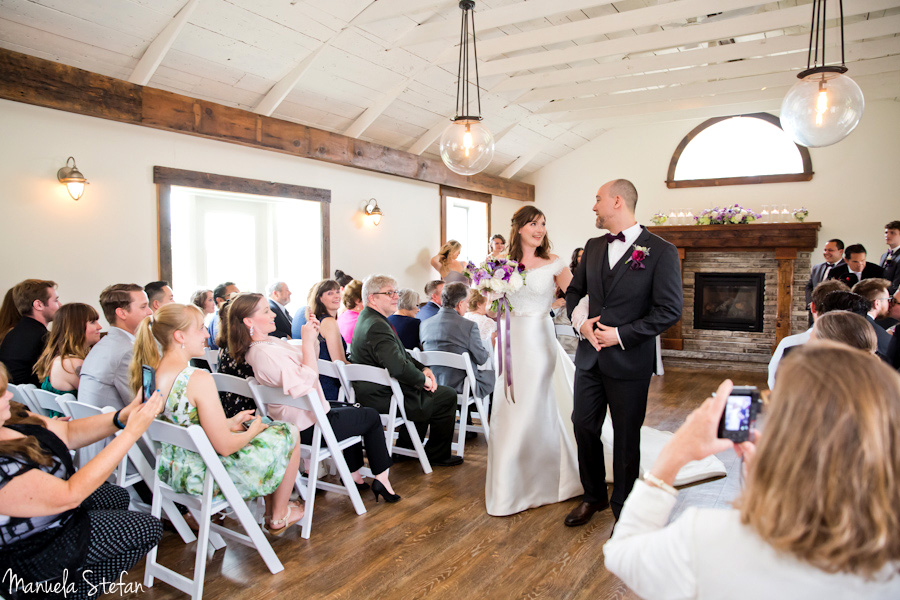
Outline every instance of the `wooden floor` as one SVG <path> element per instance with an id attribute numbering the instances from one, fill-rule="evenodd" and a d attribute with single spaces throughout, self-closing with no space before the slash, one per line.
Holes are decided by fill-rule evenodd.
<path id="1" fill-rule="evenodd" d="M 298 526 L 271 542 L 286 570 L 272 576 L 253 550 L 232 543 L 208 561 L 204 600 L 235 598 L 246 600 L 277 598 L 332 599 L 539 599 L 638 598 L 604 568 L 602 546 L 609 538 L 613 516 L 607 509 L 582 528 L 567 528 L 561 523 L 575 501 L 533 509 L 507 518 L 488 517 L 483 506 L 487 447 L 481 436 L 467 444 L 464 466 L 436 469 L 431 475 L 423 476 L 417 462 L 405 462 L 392 467 L 391 480 L 403 500 L 395 505 L 375 504 L 370 494 L 363 496 L 368 512 L 356 517 L 347 498 L 332 493 L 317 497 L 311 540 L 302 540 Z M 673 369 L 652 381 L 646 425 L 672 431 L 726 376 L 741 384 L 765 386 L 765 374 L 725 371 L 714 373 Z M 739 491 L 738 461 L 732 451 L 719 454 L 728 469 L 727 477 L 683 489 L 676 512 L 687 506 L 725 506 Z M 160 547 L 161 562 L 186 574 L 192 571 L 195 544 L 185 546 L 177 535 L 167 530 Z M 187 596 L 158 581 L 153 587 L 137 593 L 107 596 L 148 599 L 181 599 Z M 142 582 L 143 561 L 123 581 Z"/>

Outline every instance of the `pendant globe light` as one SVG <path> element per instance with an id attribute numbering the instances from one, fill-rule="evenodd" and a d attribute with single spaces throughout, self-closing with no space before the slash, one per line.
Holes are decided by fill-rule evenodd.
<path id="1" fill-rule="evenodd" d="M 458 3 L 462 13 L 456 104 L 456 115 L 452 122 L 443 133 L 440 140 L 440 153 L 443 161 L 450 170 L 462 175 L 474 175 L 485 169 L 491 162 L 494 152 L 494 139 L 489 129 L 481 123 L 480 86 L 478 75 L 477 52 L 475 39 L 474 10 L 475 1 L 471 0 L 463 0 Z M 469 79 L 469 43 L 470 22 L 471 28 L 473 62 L 475 66 L 475 78 L 474 85 Z M 474 86 L 477 103 L 477 111 L 473 113 L 470 108 L 470 88 Z"/>
<path id="2" fill-rule="evenodd" d="M 845 65 L 844 52 L 843 17 L 842 0 L 838 1 L 840 13 L 841 65 L 825 66 L 826 0 L 813 0 L 812 19 L 807 69 L 796 75 L 800 80 L 789 90 L 782 103 L 780 120 L 783 129 L 800 145 L 808 147 L 823 147 L 837 143 L 850 134 L 860 121 L 864 108 L 864 97 L 858 85 L 844 74 L 849 70 Z"/>

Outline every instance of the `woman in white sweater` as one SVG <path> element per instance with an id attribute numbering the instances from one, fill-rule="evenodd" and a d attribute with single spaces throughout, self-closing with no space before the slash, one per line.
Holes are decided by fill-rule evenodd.
<path id="1" fill-rule="evenodd" d="M 830 342 L 813 342 L 792 353 L 783 363 L 770 401 L 764 434 L 734 447 L 744 462 L 745 488 L 731 510 L 688 508 L 675 522 L 667 524 L 678 494 L 671 485 L 678 470 L 686 463 L 732 447 L 732 442 L 717 438 L 717 426 L 733 383 L 724 381 L 714 397 L 706 400 L 675 434 L 643 481 L 638 481 L 625 504 L 611 540 L 604 547 L 606 567 L 644 598 L 801 599 L 900 599 L 900 376 L 869 354 Z M 842 365 L 840 377 L 823 372 L 822 365 Z"/>

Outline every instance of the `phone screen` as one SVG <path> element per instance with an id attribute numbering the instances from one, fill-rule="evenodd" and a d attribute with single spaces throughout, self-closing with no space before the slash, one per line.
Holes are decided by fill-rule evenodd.
<path id="1" fill-rule="evenodd" d="M 151 367 L 147 365 L 142 365 L 142 379 L 143 401 L 146 402 L 152 395 L 156 388 L 155 381 L 155 370 Z"/>
<path id="2" fill-rule="evenodd" d="M 728 398 L 725 409 L 724 416 L 724 431 L 729 432 L 749 432 L 750 426 L 752 396 L 748 395 L 733 395 Z"/>

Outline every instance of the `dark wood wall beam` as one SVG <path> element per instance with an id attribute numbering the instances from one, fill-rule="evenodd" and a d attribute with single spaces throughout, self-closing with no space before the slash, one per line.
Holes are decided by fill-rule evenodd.
<path id="1" fill-rule="evenodd" d="M 0 48 L 0 98 L 111 120 L 203 137 L 405 178 L 525 201 L 534 201 L 534 185 L 485 174 L 466 177 L 452 172 L 438 159 L 424 157 L 319 129 L 165 91 L 142 86 L 13 51 Z"/>

